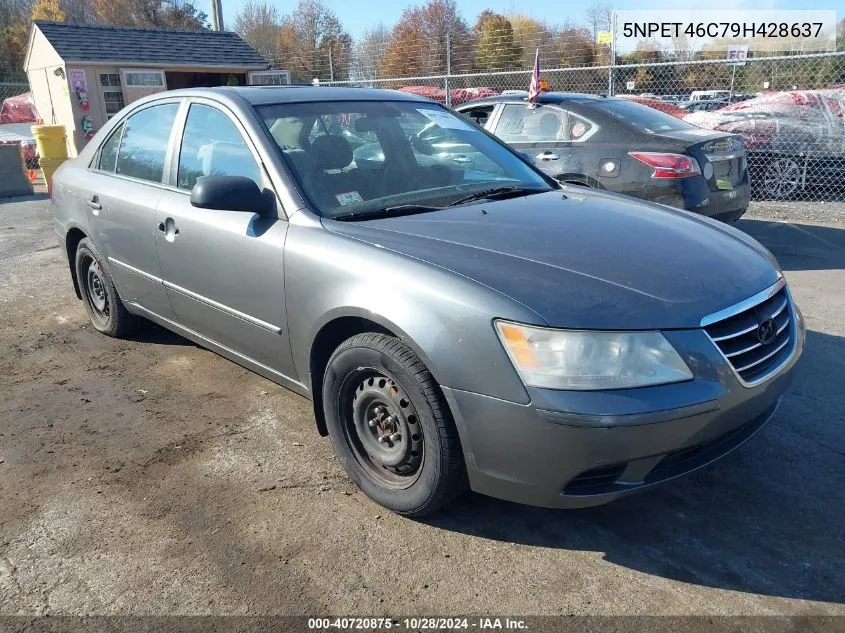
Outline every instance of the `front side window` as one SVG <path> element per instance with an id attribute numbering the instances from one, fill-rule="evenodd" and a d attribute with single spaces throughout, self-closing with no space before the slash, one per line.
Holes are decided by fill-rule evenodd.
<path id="1" fill-rule="evenodd" d="M 528 103 L 506 104 L 496 126 L 495 133 L 498 137 L 509 143 L 520 142 L 545 142 L 566 140 L 566 113 L 557 108 L 546 106 L 531 107 Z"/>
<path id="2" fill-rule="evenodd" d="M 244 176 L 260 184 L 259 167 L 236 126 L 225 114 L 216 108 L 201 104 L 192 104 L 188 113 L 179 158 L 177 184 L 179 188 L 191 190 L 200 176 Z"/>
<path id="3" fill-rule="evenodd" d="M 491 105 L 487 106 L 481 106 L 462 111 L 462 114 L 480 126 L 484 126 L 493 112 L 494 106 Z"/>
<path id="4" fill-rule="evenodd" d="M 350 101 L 276 104 L 258 107 L 259 113 L 302 190 L 317 212 L 326 217 L 340 217 L 387 212 L 410 205 L 421 211 L 436 210 L 493 188 L 525 191 L 520 195 L 553 189 L 547 180 L 500 143 L 438 104 L 412 101 Z"/>
<path id="5" fill-rule="evenodd" d="M 148 107 L 130 116 L 125 123 L 125 127 L 117 158 L 115 173 L 153 182 L 161 182 L 171 130 L 179 107 L 179 103 L 169 103 Z"/>

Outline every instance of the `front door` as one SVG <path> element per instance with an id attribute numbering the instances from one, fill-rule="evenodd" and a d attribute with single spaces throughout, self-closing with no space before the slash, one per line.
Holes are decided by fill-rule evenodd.
<path id="1" fill-rule="evenodd" d="M 137 305 L 166 318 L 171 316 L 171 307 L 163 284 L 156 250 L 155 211 L 164 189 L 162 184 L 171 132 L 179 107 L 179 100 L 144 108 L 132 114 L 116 128 L 104 144 L 83 185 L 83 199 L 95 237 L 96 244 L 104 257 L 121 299 L 128 304 Z"/>
<path id="2" fill-rule="evenodd" d="M 190 191 L 200 176 L 247 176 L 263 187 L 269 187 L 253 149 L 235 118 L 212 103 L 197 100 L 189 105 L 173 174 L 176 188 L 166 191 L 159 200 L 156 217 L 156 236 L 162 273 L 177 322 L 220 345 L 287 377 L 294 377 L 287 331 L 284 292 L 283 250 L 288 222 L 277 217 L 262 217 L 252 212 L 200 209 L 190 205 Z"/>

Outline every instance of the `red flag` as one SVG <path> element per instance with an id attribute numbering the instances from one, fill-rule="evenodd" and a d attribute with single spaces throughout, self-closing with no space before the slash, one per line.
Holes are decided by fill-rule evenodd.
<path id="1" fill-rule="evenodd" d="M 535 104 L 540 93 L 540 81 L 539 58 L 539 48 L 537 48 L 535 55 L 535 60 L 529 89 L 528 98 L 529 103 Z"/>

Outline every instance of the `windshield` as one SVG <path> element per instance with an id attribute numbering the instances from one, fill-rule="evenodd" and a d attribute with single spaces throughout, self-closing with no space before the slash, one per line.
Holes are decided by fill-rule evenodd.
<path id="1" fill-rule="evenodd" d="M 640 104 L 620 99 L 610 99 L 591 103 L 596 107 L 627 123 L 647 132 L 654 133 L 691 129 L 695 129 L 694 125 L 650 107 Z"/>
<path id="2" fill-rule="evenodd" d="M 551 190 L 554 186 L 515 155 L 476 127 L 437 104 L 411 101 L 348 101 L 280 104 L 259 107 L 258 111 L 304 192 L 316 210 L 325 217 L 351 216 L 410 206 L 437 208 L 457 203 L 473 194 L 504 187 L 527 193 Z"/>

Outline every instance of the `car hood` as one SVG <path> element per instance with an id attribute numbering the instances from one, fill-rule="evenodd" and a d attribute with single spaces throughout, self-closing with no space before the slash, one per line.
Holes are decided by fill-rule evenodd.
<path id="1" fill-rule="evenodd" d="M 531 309 L 551 326 L 598 329 L 665 329 L 698 327 L 701 318 L 749 297 L 775 283 L 780 275 L 772 256 L 752 238 L 726 225 L 685 212 L 624 197 L 579 187 L 502 201 L 474 204 L 423 214 L 355 222 L 324 220 L 326 229 L 453 271 L 503 294 Z"/>

